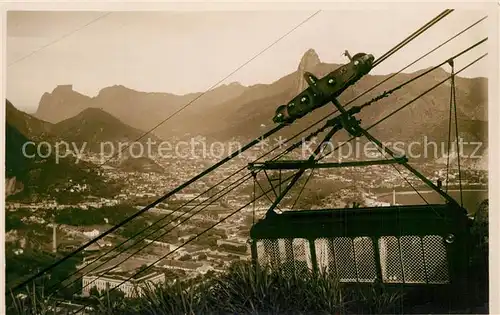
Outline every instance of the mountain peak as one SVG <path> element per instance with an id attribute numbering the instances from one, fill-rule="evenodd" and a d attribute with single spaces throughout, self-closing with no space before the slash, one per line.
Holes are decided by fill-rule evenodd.
<path id="1" fill-rule="evenodd" d="M 114 95 L 122 93 L 138 92 L 134 90 L 127 87 L 123 85 L 112 85 L 114 86 L 109 86 L 104 88 L 99 91 L 98 95 Z"/>
<path id="2" fill-rule="evenodd" d="M 72 92 L 73 90 L 73 85 L 71 84 L 66 84 L 64 85 L 57 85 L 54 89 L 52 93 L 62 92 L 64 91 L 68 92 Z"/>
<path id="3" fill-rule="evenodd" d="M 321 63 L 320 59 L 318 55 L 315 50 L 311 48 L 306 51 L 302 57 L 298 68 L 299 71 L 310 71 L 310 69 Z"/>

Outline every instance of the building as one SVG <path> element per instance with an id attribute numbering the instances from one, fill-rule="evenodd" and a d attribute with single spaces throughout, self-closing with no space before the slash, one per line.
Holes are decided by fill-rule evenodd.
<path id="1" fill-rule="evenodd" d="M 163 260 L 157 263 L 156 266 L 162 268 L 170 269 L 174 269 L 188 271 L 195 271 L 199 268 L 203 267 L 203 264 L 199 262 L 185 261 L 173 260 L 167 259 L 163 259 Z"/>
<path id="2" fill-rule="evenodd" d="M 142 290 L 149 285 L 153 285 L 166 282 L 165 273 L 151 272 L 139 278 L 127 280 L 130 276 L 117 275 L 107 275 L 103 276 L 95 275 L 85 275 L 82 280 L 83 284 L 82 295 L 89 296 L 91 291 L 94 287 L 100 291 L 110 290 L 116 287 L 126 295 L 124 296 L 129 298 L 136 297 L 137 293 L 141 294 Z"/>
<path id="3" fill-rule="evenodd" d="M 96 229 L 94 229 L 90 231 L 85 231 L 82 233 L 86 236 L 90 238 L 94 238 L 98 236 L 100 233 L 100 231 Z"/>

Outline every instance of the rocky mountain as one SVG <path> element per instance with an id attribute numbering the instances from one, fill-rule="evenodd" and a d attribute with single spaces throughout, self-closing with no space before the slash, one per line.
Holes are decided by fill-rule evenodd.
<path id="1" fill-rule="evenodd" d="M 298 81 L 297 88 L 297 93 L 299 93 L 304 90 L 308 87 L 308 85 L 303 76 L 304 72 L 313 69 L 318 65 L 321 63 L 321 62 L 317 53 L 312 49 L 307 50 L 301 59 L 301 60 L 298 67 L 297 80 Z"/>
<path id="2" fill-rule="evenodd" d="M 73 90 L 71 85 L 64 85 L 56 87 L 51 93 L 46 93 L 42 96 L 35 116 L 53 123 L 57 123 L 63 120 L 73 117 L 88 107 L 99 108 L 111 114 L 130 126 L 143 130 L 148 130 L 159 124 L 170 115 L 185 105 L 191 103 L 182 113 L 183 121 L 173 120 L 167 125 L 161 125 L 153 132 L 164 139 L 174 134 L 181 134 L 185 132 L 187 125 L 195 128 L 198 123 L 192 122 L 191 117 L 198 114 L 201 109 L 210 110 L 213 106 L 238 96 L 247 88 L 236 82 L 217 87 L 206 93 L 194 93 L 183 95 L 176 95 L 168 93 L 152 93 L 136 91 L 120 85 L 103 88 L 94 98 L 86 96 Z"/>
<path id="3" fill-rule="evenodd" d="M 38 117 L 54 122 L 70 116 L 84 107 L 100 108 L 129 125 L 146 131 L 163 121 L 175 111 L 194 99 L 199 98 L 178 115 L 158 127 L 153 133 L 162 138 L 202 135 L 208 138 L 225 141 L 236 137 L 245 141 L 259 136 L 274 126 L 272 118 L 277 107 L 286 103 L 306 86 L 301 74 L 308 70 L 320 78 L 340 66 L 321 62 L 316 52 L 310 48 L 304 55 L 295 71 L 270 84 L 258 84 L 246 87 L 236 83 L 219 87 L 203 95 L 196 93 L 181 96 L 165 93 L 148 93 L 135 91 L 122 86 L 105 87 L 96 97 L 86 97 L 66 87 L 58 87 L 51 93 L 46 93 L 42 98 L 37 113 Z M 382 141 L 404 141 L 421 140 L 424 136 L 433 141 L 447 141 L 449 108 L 450 84 L 447 82 L 416 101 L 411 105 L 377 126 L 371 131 Z M 466 78 L 456 77 L 456 92 L 460 133 L 465 137 L 464 141 L 480 140 L 486 143 L 487 109 L 487 78 Z M 382 118 L 445 78 L 450 74 L 440 68 L 415 81 L 385 98 L 364 109 L 358 116 L 365 127 Z M 344 104 L 386 78 L 387 75 L 367 75 L 355 85 L 346 90 L 338 100 Z M 330 104 L 304 117 L 280 133 L 286 138 L 296 133 L 326 115 L 334 111 L 334 106 Z M 354 104 L 361 104 L 409 79 L 419 75 L 424 69 L 413 73 L 401 73 L 357 100 Z M 340 140 L 349 138 L 343 131 L 339 135 Z"/>
<path id="4" fill-rule="evenodd" d="M 297 91 L 297 79 L 303 71 L 299 70 L 265 87 L 256 87 L 254 91 L 247 91 L 239 98 L 232 101 L 232 107 L 225 103 L 219 106 L 229 109 L 224 112 L 225 116 L 219 123 L 211 125 L 210 129 L 216 136 L 221 137 L 225 135 L 246 135 L 250 137 L 258 136 L 262 131 L 258 129 L 260 124 L 270 126 L 277 105 L 286 103 Z M 385 139 L 407 141 L 433 129 L 448 125 L 450 86 L 442 85 L 409 106 L 375 128 L 374 132 Z M 468 79 L 460 77 L 456 79 L 458 115 L 459 119 L 465 128 L 462 132 L 478 133 L 478 129 L 482 129 L 487 119 L 487 80 L 483 78 Z M 363 125 L 367 126 L 390 113 L 448 76 L 444 70 L 438 69 L 428 75 L 413 82 L 402 89 L 364 109 L 358 116 L 364 121 Z M 362 93 L 387 77 L 367 75 L 356 84 L 343 93 L 339 101 L 344 104 Z M 398 74 L 393 78 L 357 100 L 354 104 L 361 104 L 421 73 L 417 72 L 410 74 Z M 289 130 L 297 131 L 333 111 L 333 105 L 327 105 L 296 122 Z M 337 65 L 321 63 L 314 64 L 309 70 L 320 78 L 339 66 Z M 252 100 L 242 99 L 246 93 L 261 95 L 260 99 Z M 441 130 L 436 130 L 433 136 L 441 135 Z M 308 69 L 301 64 L 298 69 Z M 210 122 L 211 118 L 204 121 Z"/>

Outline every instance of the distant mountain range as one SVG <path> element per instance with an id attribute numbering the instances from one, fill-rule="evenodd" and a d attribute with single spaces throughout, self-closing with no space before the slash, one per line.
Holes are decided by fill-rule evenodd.
<path id="1" fill-rule="evenodd" d="M 246 86 L 236 83 L 220 86 L 206 93 L 194 93 L 183 95 L 164 93 L 149 93 L 137 91 L 121 86 L 103 88 L 96 97 L 85 96 L 73 90 L 71 85 L 58 86 L 53 91 L 42 96 L 35 118 L 14 108 L 11 104 L 7 104 L 7 116 L 9 124 L 21 131 L 31 139 L 43 138 L 58 139 L 80 143 L 89 142 L 88 149 L 97 150 L 97 145 L 103 141 L 120 142 L 134 141 L 144 135 L 145 131 L 154 130 L 140 141 L 188 137 L 201 135 L 213 140 L 225 141 L 236 138 L 246 141 L 259 136 L 273 127 L 272 118 L 278 105 L 284 104 L 306 87 L 302 74 L 307 70 L 320 78 L 340 65 L 323 63 L 314 50 L 310 49 L 303 55 L 297 70 L 270 84 L 260 84 Z M 450 83 L 446 82 L 376 127 L 371 132 L 382 141 L 423 141 L 424 136 L 429 141 L 448 142 L 448 122 L 450 102 Z M 480 152 L 487 152 L 487 78 L 467 78 L 455 77 L 460 137 L 466 142 L 477 141 L 483 142 Z M 368 126 L 390 113 L 448 76 L 447 72 L 440 68 L 366 108 L 357 116 L 362 119 L 362 126 Z M 304 117 L 278 134 L 287 138 L 333 111 L 333 105 L 329 104 Z M 338 100 L 344 104 L 389 76 L 367 75 L 356 84 L 345 91 Z M 399 73 L 390 80 L 365 95 L 354 103 L 359 105 L 404 82 L 422 73 L 425 69 L 410 74 Z M 193 102 L 177 115 L 162 124 L 171 114 L 189 103 Z M 349 137 L 343 130 L 334 138 L 341 142 Z"/>
<path id="2" fill-rule="evenodd" d="M 113 143 L 116 149 L 119 143 L 130 143 L 136 141 L 145 143 L 150 139 L 152 144 L 161 140 L 153 135 L 129 126 L 107 112 L 97 108 L 86 108 L 73 117 L 66 119 L 54 124 L 34 117 L 28 114 L 18 110 L 7 100 L 6 102 L 7 114 L 7 122 L 23 134 L 30 139 L 48 141 L 53 144 L 58 141 L 64 140 L 69 143 L 73 143 L 80 148 L 86 143 L 85 151 L 100 152 L 101 144 L 107 142 Z"/>
<path id="3" fill-rule="evenodd" d="M 44 199 L 48 196 L 55 197 L 59 202 L 71 203 L 81 200 L 82 194 L 74 192 L 81 188 L 85 190 L 87 195 L 102 196 L 112 195 L 115 187 L 114 183 L 105 181 L 97 172 L 94 165 L 81 161 L 76 164 L 74 158 L 68 157 L 57 161 L 53 155 L 48 155 L 48 149 L 45 147 L 38 152 L 42 153 L 37 155 L 37 150 L 34 145 L 26 146 L 23 154 L 23 145 L 34 138 L 35 145 L 42 140 L 42 135 L 47 135 L 44 122 L 28 117 L 34 127 L 25 128 L 22 132 L 9 122 L 9 117 L 19 118 L 19 116 L 7 116 L 5 145 L 6 159 L 5 165 L 6 171 L 6 197 L 21 200 L 39 201 Z M 23 121 L 14 118 L 12 122 L 18 125 Z M 27 126 L 24 122 L 20 126 Z"/>
<path id="4" fill-rule="evenodd" d="M 54 124 L 34 117 L 15 108 L 10 101 L 6 99 L 6 137 L 5 141 L 6 157 L 6 196 L 17 199 L 37 200 L 47 195 L 56 196 L 62 201 L 69 202 L 74 202 L 79 200 L 83 194 L 73 194 L 71 190 L 76 191 L 75 185 L 79 187 L 86 186 L 85 190 L 88 195 L 101 196 L 112 196 L 118 185 L 105 180 L 99 174 L 96 165 L 79 160 L 77 164 L 74 156 L 56 159 L 54 152 L 56 143 L 62 140 L 71 146 L 76 145 L 80 151 L 81 147 L 87 151 L 100 152 L 100 144 L 106 142 L 112 142 L 118 150 L 117 142 L 128 143 L 138 140 L 144 143 L 150 139 L 153 143 L 161 140 L 153 135 L 145 135 L 145 132 L 129 126 L 105 111 L 95 108 L 86 108 L 75 116 Z M 155 172 L 159 173 L 165 170 L 147 157 L 131 158 L 125 149 L 121 160 L 117 161 L 119 167 L 126 171 Z M 104 154 L 109 154 L 110 147 L 106 145 Z M 52 147 L 42 146 L 40 142 L 47 142 Z M 24 146 L 27 142 L 33 142 L 28 145 Z M 138 155 L 134 150 L 134 157 Z M 22 153 L 25 148 L 26 154 Z"/>
<path id="5" fill-rule="evenodd" d="M 96 97 L 89 97 L 74 91 L 70 85 L 58 86 L 50 93 L 45 93 L 42 97 L 35 117 L 54 123 L 73 117 L 87 108 L 99 108 L 111 114 L 124 123 L 141 130 L 148 130 L 156 126 L 177 110 L 192 101 L 182 112 L 155 129 L 153 133 L 163 139 L 199 135 L 219 140 L 227 140 L 234 137 L 249 139 L 260 135 L 271 128 L 273 115 L 276 107 L 286 102 L 306 87 L 302 77 L 303 71 L 310 71 L 320 78 L 340 65 L 323 63 L 314 50 L 310 49 L 303 56 L 296 71 L 285 76 L 270 84 L 259 84 L 248 87 L 235 83 L 218 87 L 205 94 L 195 93 L 184 95 L 139 92 L 122 86 L 113 86 L 102 89 Z M 446 83 L 437 88 L 388 120 L 376 128 L 373 132 L 386 141 L 418 139 L 424 133 L 430 138 L 441 140 L 447 139 L 447 132 L 443 135 L 443 128 L 447 129 L 449 109 L 450 85 Z M 456 77 L 458 115 L 461 134 L 467 138 L 477 138 L 486 139 L 487 111 L 487 78 L 475 78 L 471 79 Z M 391 112 L 449 75 L 440 68 L 406 86 L 392 95 L 373 104 L 358 115 L 367 126 Z M 355 85 L 346 90 L 338 100 L 344 104 L 388 76 L 367 75 Z M 359 99 L 355 104 L 360 104 L 405 81 L 420 74 L 422 70 L 409 74 L 401 73 Z M 328 105 L 299 120 L 283 134 L 291 135 L 323 116 L 333 111 L 333 105 Z"/>

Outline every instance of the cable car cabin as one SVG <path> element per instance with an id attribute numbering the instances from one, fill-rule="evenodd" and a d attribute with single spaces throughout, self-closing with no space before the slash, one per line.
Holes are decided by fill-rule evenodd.
<path id="1" fill-rule="evenodd" d="M 349 283 L 372 283 L 376 281 L 386 284 L 411 285 L 433 284 L 437 285 L 459 283 L 465 278 L 467 265 L 466 252 L 469 220 L 464 209 L 450 204 L 438 204 L 434 205 L 421 205 L 320 210 L 286 211 L 280 214 L 271 213 L 264 219 L 257 222 L 250 231 L 252 260 L 256 263 L 291 272 L 304 268 L 314 271 L 333 273 L 340 282 Z"/>

